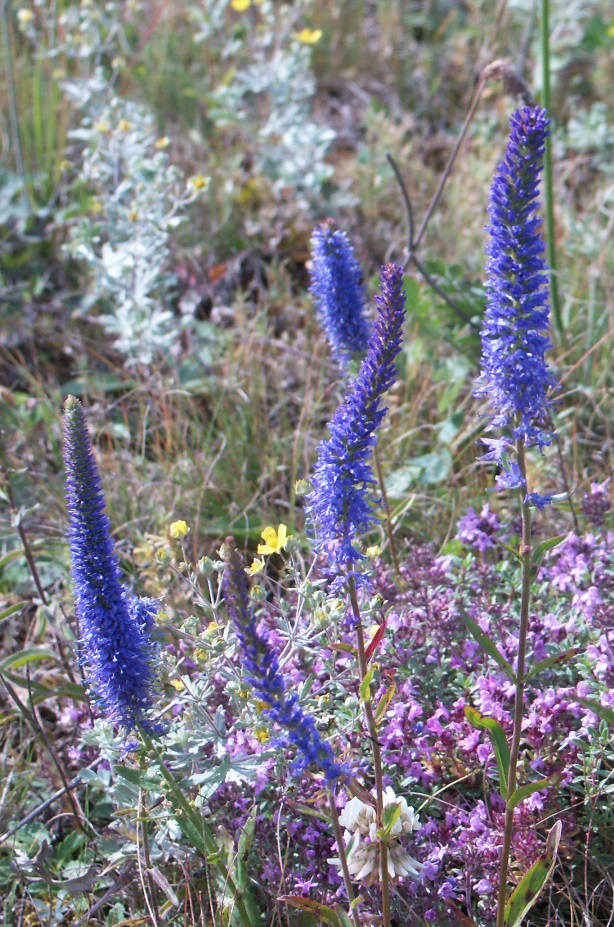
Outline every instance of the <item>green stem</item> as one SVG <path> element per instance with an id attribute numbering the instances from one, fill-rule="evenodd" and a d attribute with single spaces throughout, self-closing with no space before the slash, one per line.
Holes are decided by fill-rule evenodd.
<path id="1" fill-rule="evenodd" d="M 526 493 L 526 469 L 524 440 L 520 438 L 517 442 L 517 455 L 519 468 L 523 478 L 523 486 L 520 491 L 521 497 L 522 535 L 520 549 L 522 564 L 522 580 L 520 626 L 517 663 L 513 729 L 508 778 L 508 799 L 516 790 L 517 769 L 524 711 L 524 697 L 526 670 L 526 651 L 530 612 L 531 578 L 531 518 L 530 505 L 525 501 Z M 507 808 L 505 818 L 500 873 L 496 927 L 504 927 L 505 908 L 511 845 L 513 833 L 514 809 Z"/>
<path id="2" fill-rule="evenodd" d="M 549 272 L 551 300 L 553 315 L 557 330 L 562 335 L 564 331 L 560 306 L 556 261 L 554 210 L 554 204 L 551 135 L 546 140 L 544 162 L 544 195 L 547 257 Z M 550 83 L 549 13 L 549 0 L 540 0 L 540 37 L 542 72 L 542 105 L 550 113 L 551 100 Z"/>
<path id="3" fill-rule="evenodd" d="M 361 927 L 359 914 L 355 901 L 355 896 L 351 880 L 347 859 L 347 855 L 338 813 L 335 800 L 335 796 L 332 789 L 328 789 L 328 793 L 330 813 L 338 849 L 342 872 L 351 914 L 355 927 Z"/>
<path id="4" fill-rule="evenodd" d="M 380 745 L 378 739 L 377 727 L 369 692 L 363 702 L 364 713 L 373 752 L 376 799 L 376 824 L 378 832 L 382 830 L 383 822 L 383 796 L 384 792 L 383 781 L 383 771 Z M 361 685 L 367 675 L 368 669 L 361 614 L 359 606 L 353 576 L 348 579 L 348 590 L 353 614 L 356 621 L 358 663 Z M 380 838 L 380 879 L 382 898 L 382 927 L 390 927 L 390 895 L 387 850 L 387 841 Z"/>

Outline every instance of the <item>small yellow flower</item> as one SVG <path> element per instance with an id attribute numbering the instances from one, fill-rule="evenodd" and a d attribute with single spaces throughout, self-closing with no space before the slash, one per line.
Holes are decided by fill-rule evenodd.
<path id="1" fill-rule="evenodd" d="M 92 202 L 90 209 L 90 213 L 93 215 L 97 215 L 103 212 L 103 206 L 101 202 L 97 200 Z"/>
<path id="2" fill-rule="evenodd" d="M 257 552 L 260 554 L 266 554 L 279 553 L 285 548 L 287 541 L 291 536 L 287 536 L 287 529 L 284 524 L 280 524 L 277 531 L 272 527 L 267 527 L 262 531 L 261 535 L 266 543 L 258 545 Z"/>
<path id="3" fill-rule="evenodd" d="M 190 530 L 190 528 L 184 520 L 179 520 L 171 524 L 169 528 L 169 533 L 172 539 L 182 540 L 186 537 Z"/>
<path id="4" fill-rule="evenodd" d="M 300 32 L 292 34 L 294 39 L 304 44 L 313 45 L 317 43 L 321 38 L 323 33 L 321 29 L 312 30 L 308 28 L 304 28 Z"/>
<path id="5" fill-rule="evenodd" d="M 18 22 L 20 26 L 25 26 L 32 22 L 34 18 L 34 14 L 32 10 L 25 8 L 18 10 L 17 15 Z"/>
<path id="6" fill-rule="evenodd" d="M 208 652 L 200 648 L 196 648 L 194 651 L 194 657 L 200 661 L 208 659 Z"/>
<path id="7" fill-rule="evenodd" d="M 243 12 L 248 9 L 251 5 L 251 0 L 231 0 L 231 6 L 235 11 L 239 12 Z"/>
<path id="8" fill-rule="evenodd" d="M 138 219 L 139 215 L 138 211 L 136 209 L 132 209 L 129 213 L 129 218 L 131 221 L 135 221 Z"/>
<path id="9" fill-rule="evenodd" d="M 245 572 L 251 575 L 255 575 L 260 573 L 263 571 L 265 564 L 263 559 L 254 558 L 254 559 L 250 567 L 245 568 Z"/>
<path id="10" fill-rule="evenodd" d="M 169 137 L 165 136 L 164 137 L 158 138 L 154 144 L 154 147 L 159 150 L 162 150 L 166 148 L 170 145 L 170 141 Z"/>
<path id="11" fill-rule="evenodd" d="M 208 187 L 211 179 L 199 173 L 188 178 L 187 183 L 187 188 L 192 192 L 198 192 L 202 190 L 206 190 Z"/>
<path id="12" fill-rule="evenodd" d="M 128 132 L 131 128 L 131 123 L 125 119 L 122 119 L 118 124 L 118 130 L 121 132 Z"/>
<path id="13" fill-rule="evenodd" d="M 217 631 L 220 627 L 220 625 L 214 620 L 212 620 L 212 621 L 208 623 L 207 630 L 208 632 L 212 633 Z"/>
<path id="14" fill-rule="evenodd" d="M 270 737 L 267 731 L 263 729 L 255 729 L 254 734 L 255 738 L 261 743 L 266 743 L 270 738 Z"/>
<path id="15" fill-rule="evenodd" d="M 375 545 L 367 548 L 366 551 L 366 556 L 371 559 L 375 559 L 380 555 L 381 549 L 379 545 Z"/>
<path id="16" fill-rule="evenodd" d="M 185 689 L 185 686 L 183 682 L 179 679 L 172 679 L 171 684 L 177 691 L 181 691 Z"/>
<path id="17" fill-rule="evenodd" d="M 95 128 L 98 132 L 105 133 L 109 131 L 110 127 L 108 122 L 104 121 L 99 121 L 101 122 L 96 123 Z"/>

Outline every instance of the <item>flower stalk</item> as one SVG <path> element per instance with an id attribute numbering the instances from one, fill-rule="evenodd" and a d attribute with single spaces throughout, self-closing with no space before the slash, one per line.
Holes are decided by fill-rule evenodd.
<path id="1" fill-rule="evenodd" d="M 521 507 L 522 530 L 520 550 L 521 564 L 521 598 L 519 638 L 517 660 L 513 727 L 507 790 L 508 800 L 516 790 L 518 760 L 524 713 L 527 639 L 529 624 L 532 579 L 531 572 L 532 559 L 531 536 L 531 511 L 524 487 L 519 492 Z M 499 889 L 496 927 L 504 927 L 506 895 L 514 824 L 514 808 L 506 808 L 499 876 Z M 526 487 L 526 466 L 524 440 L 520 438 L 516 444 L 518 465 Z"/>
<path id="2" fill-rule="evenodd" d="M 377 726 L 372 706 L 370 684 L 363 698 L 363 711 L 373 754 L 373 763 L 376 798 L 376 822 L 378 834 L 383 830 L 384 793 L 382 758 Z M 361 690 L 365 684 L 368 673 L 368 667 L 360 607 L 353 576 L 348 578 L 348 594 L 350 599 L 356 631 L 358 665 Z M 380 836 L 380 884 L 382 896 L 382 921 L 383 927 L 390 927 L 390 895 L 387 840 Z"/>

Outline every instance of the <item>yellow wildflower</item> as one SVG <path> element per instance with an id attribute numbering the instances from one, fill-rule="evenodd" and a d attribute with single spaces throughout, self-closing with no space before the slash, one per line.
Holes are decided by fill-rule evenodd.
<path id="1" fill-rule="evenodd" d="M 211 179 L 199 173 L 188 178 L 187 185 L 188 189 L 193 192 L 198 192 L 202 190 L 206 190 L 208 187 Z"/>
<path id="2" fill-rule="evenodd" d="M 109 131 L 110 127 L 107 121 L 101 121 L 95 124 L 95 128 L 98 132 L 105 133 Z"/>
<path id="3" fill-rule="evenodd" d="M 266 543 L 258 545 L 257 552 L 260 554 L 266 554 L 279 553 L 285 548 L 287 541 L 291 536 L 287 536 L 287 529 L 284 524 L 280 524 L 277 531 L 272 527 L 267 527 L 262 531 L 261 535 Z"/>
<path id="4" fill-rule="evenodd" d="M 231 6 L 235 11 L 239 12 L 243 12 L 248 9 L 251 5 L 251 0 L 231 0 Z"/>
<path id="5" fill-rule="evenodd" d="M 103 212 L 103 206 L 101 202 L 97 200 L 92 202 L 90 209 L 90 213 L 93 215 L 97 215 Z"/>
<path id="6" fill-rule="evenodd" d="M 154 142 L 154 147 L 159 150 L 162 150 L 166 148 L 170 145 L 170 140 L 168 136 L 164 136 L 157 139 L 155 143 Z"/>
<path id="7" fill-rule="evenodd" d="M 184 520 L 179 520 L 171 524 L 169 528 L 169 533 L 172 539 L 182 540 L 186 537 L 190 530 L 190 528 Z"/>
<path id="8" fill-rule="evenodd" d="M 366 556 L 371 559 L 375 559 L 380 555 L 381 549 L 379 545 L 375 545 L 367 548 L 366 551 Z"/>
<path id="9" fill-rule="evenodd" d="M 314 45 L 321 39 L 323 33 L 321 29 L 312 30 L 308 28 L 303 28 L 299 33 L 293 33 L 293 38 L 303 44 Z"/>
<path id="10" fill-rule="evenodd" d="M 185 689 L 185 684 L 179 679 L 171 679 L 171 684 L 177 691 L 181 691 Z"/>
<path id="11" fill-rule="evenodd" d="M 255 738 L 261 743 L 266 743 L 270 738 L 270 737 L 267 731 L 263 729 L 255 729 L 254 734 Z"/>
<path id="12" fill-rule="evenodd" d="M 251 575 L 255 575 L 260 573 L 263 571 L 265 564 L 263 559 L 254 558 L 254 559 L 250 567 L 245 568 L 245 572 Z"/>
<path id="13" fill-rule="evenodd" d="M 118 124 L 118 130 L 121 132 L 127 132 L 131 129 L 131 125 L 130 122 L 125 119 L 122 119 Z"/>

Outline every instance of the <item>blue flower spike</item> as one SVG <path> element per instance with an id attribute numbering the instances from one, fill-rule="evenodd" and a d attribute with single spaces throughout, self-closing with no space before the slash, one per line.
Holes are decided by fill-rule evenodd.
<path id="1" fill-rule="evenodd" d="M 373 450 L 377 442 L 376 432 L 388 409 L 382 404 L 383 396 L 396 380 L 396 357 L 400 353 L 405 312 L 405 293 L 403 285 L 403 268 L 390 263 L 382 268 L 379 294 L 376 298 L 378 314 L 364 359 L 356 379 L 350 384 L 346 397 L 329 424 L 330 439 L 320 444 L 312 481 L 313 488 L 308 498 L 308 508 L 316 527 L 316 547 L 327 556 L 332 575 L 336 575 L 335 588 L 340 587 L 351 574 L 357 586 L 364 584 L 365 576 L 353 569 L 363 557 L 357 545 L 360 539 L 377 521 L 373 508 L 376 482 L 371 461 Z"/>
<path id="2" fill-rule="evenodd" d="M 364 355 L 368 346 L 371 327 L 366 313 L 367 297 L 363 282 L 362 270 L 347 236 L 343 231 L 336 229 L 333 220 L 329 219 L 314 229 L 311 240 L 311 293 L 318 311 L 318 316 L 334 355 L 341 365 L 345 366 L 354 355 Z"/>
<path id="3" fill-rule="evenodd" d="M 487 304 L 482 331 L 482 372 L 476 383 L 475 395 L 488 397 L 496 413 L 487 430 L 499 427 L 508 438 L 484 440 L 488 450 L 482 459 L 495 461 L 503 471 L 497 479 L 498 489 L 523 488 L 524 479 L 514 458 L 514 443 L 521 439 L 527 447 L 537 445 L 541 450 L 552 442 L 552 433 L 544 426 L 551 401 L 548 394 L 556 382 L 546 363 L 545 353 L 550 346 L 548 272 L 539 214 L 539 180 L 550 123 L 545 110 L 535 106 L 517 110 L 510 119 L 510 135 L 505 157 L 495 172 L 489 202 L 490 225 L 486 228 L 491 237 L 485 249 L 487 256 Z M 542 508 L 551 498 L 532 494 L 526 500 Z"/>
<path id="4" fill-rule="evenodd" d="M 130 730 L 140 725 L 148 733 L 155 732 L 144 715 L 152 704 L 155 682 L 154 664 L 158 649 L 152 637 L 158 605 L 154 600 L 132 596 L 122 585 L 121 574 L 110 533 L 110 522 L 105 512 L 105 499 L 81 404 L 76 398 L 69 396 L 64 407 L 64 453 L 67 505 L 69 516 L 69 541 L 75 590 L 75 605 L 80 627 L 83 661 L 87 668 L 92 695 L 107 719 Z"/>
<path id="5" fill-rule="evenodd" d="M 288 693 L 276 654 L 257 628 L 257 622 L 250 603 L 248 582 L 242 558 L 235 548 L 233 537 L 228 537 L 224 545 L 224 559 L 225 565 L 222 582 L 222 588 L 227 610 L 241 648 L 242 662 L 248 682 L 252 685 L 259 700 L 266 706 L 262 714 L 285 730 L 285 744 L 293 746 L 297 752 L 297 758 L 293 764 L 293 772 L 300 774 L 313 765 L 322 772 L 329 786 L 341 781 L 347 781 L 351 775 L 348 767 L 335 761 L 332 749 L 322 737 L 315 724 L 314 718 L 301 707 L 298 695 Z"/>

